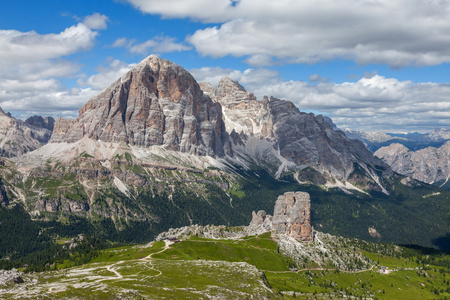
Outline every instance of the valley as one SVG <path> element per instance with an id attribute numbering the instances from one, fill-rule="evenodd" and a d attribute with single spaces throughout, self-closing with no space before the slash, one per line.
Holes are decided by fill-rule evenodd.
<path id="1" fill-rule="evenodd" d="M 300 111 L 292 102 L 266 96 L 259 100 L 236 81 L 224 76 L 215 88 L 207 83 L 197 83 L 193 76 L 179 65 L 151 54 L 107 88 L 86 102 L 75 119 L 32 117 L 24 123 L 1 111 L 4 140 L 0 168 L 0 260 L 3 279 L 0 283 L 1 297 L 8 299 L 37 298 L 132 298 L 292 299 L 333 299 L 337 298 L 400 299 L 405 295 L 428 299 L 450 297 L 447 280 L 450 243 L 450 191 L 430 184 L 444 180 L 441 170 L 432 181 L 401 171 L 389 160 L 372 154 L 361 141 L 350 138 L 335 126 L 330 118 Z M 447 132 L 442 130 L 426 136 L 441 141 Z M 383 142 L 394 140 L 384 135 L 375 134 Z M 432 169 L 445 163 L 432 162 Z"/>

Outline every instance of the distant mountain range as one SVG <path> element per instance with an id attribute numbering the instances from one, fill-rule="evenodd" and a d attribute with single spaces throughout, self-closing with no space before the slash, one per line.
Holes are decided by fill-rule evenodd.
<path id="1" fill-rule="evenodd" d="M 429 147 L 439 147 L 446 143 L 450 138 L 450 129 L 438 128 L 429 133 L 409 133 L 405 134 L 397 133 L 387 133 L 374 131 L 372 132 L 356 131 L 349 129 L 345 129 L 345 134 L 350 138 L 359 140 L 363 142 L 370 151 L 375 152 L 380 148 L 395 143 L 401 144 L 413 151 L 423 149 Z"/>
<path id="2" fill-rule="evenodd" d="M 14 157 L 36 149 L 47 143 L 52 135 L 54 119 L 50 117 L 43 118 L 39 116 L 30 117 L 24 122 L 18 119 L 13 118 L 9 113 L 5 113 L 0 107 L 0 154 L 4 157 Z"/>
<path id="3" fill-rule="evenodd" d="M 450 188 L 449 177 L 450 179 L 450 140 L 442 146 L 438 148 L 430 147 L 416 151 L 412 151 L 400 144 L 395 143 L 388 146 L 381 148 L 375 152 L 376 156 L 383 160 L 393 168 L 393 170 L 399 173 L 427 183 L 436 185 L 441 187 Z"/>

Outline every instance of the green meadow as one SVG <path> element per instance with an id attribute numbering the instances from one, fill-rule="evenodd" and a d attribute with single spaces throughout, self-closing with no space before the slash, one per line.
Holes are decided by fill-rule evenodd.
<path id="1" fill-rule="evenodd" d="M 73 299 L 205 299 L 219 297 L 230 299 L 340 299 L 344 298 L 357 299 L 450 299 L 450 271 L 449 267 L 450 255 L 443 253 L 424 255 L 419 252 L 404 251 L 405 255 L 401 255 L 397 252 L 389 256 L 386 251 L 370 251 L 356 248 L 360 242 L 355 240 L 353 247 L 373 262 L 370 268 L 352 271 L 347 271 L 325 267 L 297 268 L 292 258 L 284 255 L 270 233 L 260 235 L 236 239 L 211 239 L 193 236 L 175 243 L 167 241 L 159 241 L 143 245 L 125 246 L 100 250 L 99 254 L 88 263 L 80 266 L 66 267 L 62 264 L 58 266 L 58 270 L 23 274 L 25 283 L 21 285 L 9 283 L 5 286 L 0 286 L 0 299 L 52 299 L 56 298 Z M 424 264 L 432 259 L 438 265 Z M 382 268 L 389 274 L 380 274 Z M 372 249 L 383 249 L 375 246 Z"/>

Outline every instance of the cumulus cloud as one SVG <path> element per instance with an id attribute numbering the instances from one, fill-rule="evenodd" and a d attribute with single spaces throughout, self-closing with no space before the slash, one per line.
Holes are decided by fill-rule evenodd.
<path id="1" fill-rule="evenodd" d="M 184 18 L 188 17 L 197 20 L 208 22 L 218 22 L 227 20 L 233 16 L 236 9 L 236 5 L 237 1 L 227 0 L 216 0 L 212 1 L 208 0 L 167 0 L 163 1 L 157 0 L 126 0 L 138 9 L 146 13 L 163 15 L 163 17 L 170 18 Z"/>
<path id="2" fill-rule="evenodd" d="M 191 47 L 181 43 L 177 43 L 175 38 L 171 37 L 157 36 L 152 39 L 146 41 L 142 43 L 138 43 L 134 40 L 130 40 L 124 37 L 118 39 L 113 43 L 112 47 L 125 47 L 132 53 L 147 55 L 150 53 L 164 53 L 175 52 L 186 51 L 191 49 Z"/>
<path id="3" fill-rule="evenodd" d="M 259 87 L 263 82 L 267 84 L 278 82 L 277 81 L 278 72 L 266 69 L 248 69 L 242 72 L 238 70 L 234 70 L 230 68 L 210 67 L 205 67 L 198 69 L 192 69 L 188 71 L 194 76 L 197 82 L 209 82 L 213 87 L 217 85 L 223 77 L 228 77 L 239 82 L 247 87 L 251 92 L 253 88 Z"/>
<path id="4" fill-rule="evenodd" d="M 304 81 L 282 81 L 276 72 L 265 69 L 249 69 L 241 71 L 216 67 L 189 70 L 198 81 L 209 81 L 214 87 L 223 76 L 228 76 L 244 85 L 248 91 L 253 92 L 260 100 L 265 95 L 292 101 L 302 111 L 307 112 L 314 111 L 330 116 L 339 127 L 370 131 L 375 130 L 382 130 L 394 132 L 403 131 L 408 132 L 430 130 L 440 126 L 445 127 L 450 126 L 450 84 L 424 83 L 414 83 L 410 81 L 400 81 L 394 78 L 387 78 L 373 73 L 355 82 L 334 83 L 328 82 L 322 82 L 311 84 Z"/>
<path id="5" fill-rule="evenodd" d="M 127 38 L 123 37 L 121 38 L 116 39 L 112 46 L 113 47 L 125 47 L 129 42 Z"/>
<path id="6" fill-rule="evenodd" d="M 253 55 L 249 57 L 245 60 L 246 63 L 252 66 L 259 67 L 268 66 L 272 66 L 276 64 L 273 57 L 263 54 L 259 54 L 257 55 Z"/>
<path id="7" fill-rule="evenodd" d="M 320 76 L 319 74 L 312 74 L 314 75 L 310 75 L 308 79 L 310 80 L 308 81 L 315 82 L 328 82 L 328 78 Z"/>
<path id="8" fill-rule="evenodd" d="M 86 16 L 83 21 L 83 24 L 87 26 L 89 28 L 99 30 L 103 30 L 107 28 L 107 21 L 109 21 L 109 19 L 106 15 L 98 14 L 100 13 L 95 13 L 92 15 Z"/>
<path id="9" fill-rule="evenodd" d="M 119 60 L 115 59 L 109 65 L 104 67 L 102 66 L 97 69 L 98 73 L 87 78 L 80 78 L 77 82 L 79 86 L 84 87 L 90 87 L 96 90 L 102 90 L 106 88 L 135 66 L 135 64 L 128 64 Z"/>
<path id="10" fill-rule="evenodd" d="M 84 23 L 79 23 L 68 28 L 59 33 L 41 34 L 34 31 L 24 32 L 13 30 L 0 30 L 0 89 L 0 106 L 6 111 L 12 111 L 19 115 L 29 112 L 37 113 L 38 111 L 55 114 L 62 111 L 75 113 L 79 108 L 95 91 L 90 87 L 68 90 L 60 79 L 65 78 L 73 78 L 77 76 L 80 70 L 80 65 L 63 58 L 81 51 L 87 51 L 92 48 L 98 33 L 92 29 L 102 27 L 101 23 L 95 24 L 94 19 L 103 16 L 95 14 L 86 18 L 85 22 L 91 24 L 88 26 Z"/>
<path id="11" fill-rule="evenodd" d="M 376 63 L 387 64 L 394 68 L 410 65 L 425 66 L 450 62 L 450 23 L 448 19 L 450 8 L 450 1 L 400 0 L 355 0 L 341 1 L 327 0 L 277 1 L 241 0 L 240 1 L 222 0 L 213 1 L 205 0 L 126 0 L 145 13 L 156 14 L 168 18 L 186 18 L 219 24 L 198 30 L 188 37 L 188 41 L 203 55 L 218 57 L 229 55 L 240 57 L 248 57 L 247 61 L 254 66 L 266 65 L 273 57 L 289 62 L 310 63 L 338 58 L 354 60 L 362 64 Z"/>
<path id="12" fill-rule="evenodd" d="M 366 130 L 405 131 L 419 131 L 430 130 L 438 126 L 450 126 L 450 85 L 446 84 L 426 83 L 413 83 L 409 81 L 402 81 L 392 78 L 388 78 L 378 75 L 368 78 L 363 78 L 356 82 L 332 83 L 321 83 L 314 85 L 299 81 L 278 82 L 267 86 L 262 86 L 253 92 L 258 95 L 272 95 L 293 101 L 303 111 L 317 111 L 330 115 L 339 127 Z"/>
<path id="13" fill-rule="evenodd" d="M 31 63 L 35 61 L 52 59 L 72 54 L 83 50 L 87 50 L 91 48 L 98 33 L 92 30 L 82 23 L 72 26 L 57 34 L 54 33 L 41 35 L 34 31 L 22 32 L 15 30 L 0 30 L 0 43 L 3 47 L 0 47 L 0 60 L 2 65 L 7 64 L 11 65 L 16 64 Z"/>

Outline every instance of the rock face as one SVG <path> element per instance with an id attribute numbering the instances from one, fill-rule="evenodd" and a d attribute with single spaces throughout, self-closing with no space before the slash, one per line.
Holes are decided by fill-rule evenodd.
<path id="1" fill-rule="evenodd" d="M 296 165 L 298 170 L 308 166 L 323 174 L 326 180 L 317 183 L 324 184 L 328 179 L 333 178 L 346 181 L 351 179 L 351 174 L 357 169 L 364 170 L 366 176 L 378 182 L 378 176 L 371 168 L 385 169 L 389 173 L 389 167 L 380 160 L 374 157 L 360 141 L 349 139 L 341 130 L 336 130 L 327 118 L 301 112 L 292 102 L 278 99 L 265 97 L 262 101 L 258 101 L 254 95 L 248 92 L 237 82 L 225 76 L 220 82 L 216 88 L 212 89 L 210 85 L 205 84 L 200 85 L 211 98 L 222 105 L 225 127 L 230 134 L 235 145 L 242 144 L 250 155 L 261 152 L 258 148 L 267 141 L 272 143 L 273 154 L 280 162 L 282 168 L 288 165 Z M 266 157 L 261 158 L 262 162 L 270 160 L 265 152 Z"/>
<path id="2" fill-rule="evenodd" d="M 97 96 L 88 101 L 80 110 L 78 120 L 70 121 L 62 119 L 57 120 L 51 142 L 72 142 L 86 135 L 90 138 L 110 142 L 122 142 L 133 145 L 145 146 L 160 145 L 171 150 L 201 155 L 222 156 L 227 153 L 228 135 L 225 130 L 220 105 L 212 101 L 208 96 L 204 95 L 200 87 L 191 74 L 178 65 L 152 55 L 145 59 L 134 68 Z"/>
<path id="3" fill-rule="evenodd" d="M 53 131 L 55 121 L 54 118 L 50 117 L 43 117 L 35 115 L 36 116 L 29 117 L 25 122 L 25 124 L 38 128 L 42 128 L 46 129 L 50 131 Z"/>
<path id="4" fill-rule="evenodd" d="M 313 242 L 313 235 L 311 223 L 311 217 L 310 213 L 311 203 L 309 194 L 304 192 L 289 192 L 279 196 L 275 204 L 273 220 L 273 228 L 279 233 L 284 233 L 300 241 L 309 242 Z"/>
<path id="5" fill-rule="evenodd" d="M 297 240 L 305 242 L 313 242 L 313 230 L 311 224 L 311 216 L 310 211 L 311 207 L 311 203 L 309 194 L 304 192 L 286 192 L 285 194 L 279 196 L 275 204 L 273 217 L 266 214 L 266 212 L 261 210 L 257 213 L 253 212 L 252 216 L 252 220 L 249 227 L 253 229 L 262 229 L 265 231 L 273 230 L 280 234 L 285 234 Z"/>
<path id="6" fill-rule="evenodd" d="M 263 232 L 267 231 L 271 231 L 273 229 L 273 225 L 272 220 L 273 222 L 273 218 L 271 215 L 267 215 L 267 213 L 263 210 L 258 211 L 258 213 L 252 212 L 252 220 L 249 226 L 255 229 L 262 229 Z"/>
<path id="7" fill-rule="evenodd" d="M 393 170 L 399 173 L 430 184 L 446 185 L 450 176 L 450 141 L 439 148 L 430 147 L 416 151 L 411 151 L 406 147 L 400 144 L 391 144 L 390 146 L 381 148 L 374 154 L 391 166 Z"/>
<path id="8" fill-rule="evenodd" d="M 235 158 L 235 151 L 240 152 L 264 168 L 268 169 L 277 178 L 282 176 L 285 172 L 303 174 L 297 176 L 297 180 L 323 184 L 337 180 L 357 183 L 371 189 L 385 191 L 380 179 L 385 171 L 390 172 L 389 167 L 370 153 L 361 142 L 348 139 L 342 131 L 334 129 L 330 121 L 322 116 L 317 116 L 300 112 L 292 102 L 266 97 L 260 102 L 252 93 L 247 92 L 239 83 L 225 76 L 214 89 L 209 83 L 198 84 L 192 76 L 180 66 L 152 55 L 145 59 L 134 68 L 101 93 L 87 102 L 80 110 L 78 120 L 68 120 L 60 118 L 55 122 L 51 143 L 67 142 L 72 143 L 85 137 L 106 142 L 118 142 L 145 147 L 159 145 L 166 149 L 198 155 L 207 155 L 221 157 L 228 155 Z"/>
<path id="9" fill-rule="evenodd" d="M 44 127 L 36 126 L 30 124 L 14 118 L 9 113 L 5 113 L 0 107 L 0 156 L 11 158 L 36 149 L 48 142 L 52 133 L 52 130 Z M 48 124 L 51 124 L 52 118 L 47 118 Z"/>

